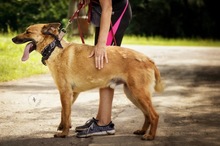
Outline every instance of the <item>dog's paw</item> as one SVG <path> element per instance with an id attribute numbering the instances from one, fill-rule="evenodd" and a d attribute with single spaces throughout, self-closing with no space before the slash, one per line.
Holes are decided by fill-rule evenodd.
<path id="1" fill-rule="evenodd" d="M 154 136 L 148 134 L 144 134 L 142 137 L 142 140 L 153 140 L 154 138 Z"/>
<path id="2" fill-rule="evenodd" d="M 68 136 L 66 134 L 60 133 L 56 133 L 58 134 L 54 134 L 54 138 L 66 138 Z"/>
<path id="3" fill-rule="evenodd" d="M 137 130 L 133 132 L 133 134 L 138 135 L 143 135 L 147 132 L 143 130 Z"/>
<path id="4" fill-rule="evenodd" d="M 64 128 L 62 124 L 60 124 L 57 129 L 57 131 L 62 131 Z M 72 126 L 68 127 L 71 128 L 72 128 Z"/>

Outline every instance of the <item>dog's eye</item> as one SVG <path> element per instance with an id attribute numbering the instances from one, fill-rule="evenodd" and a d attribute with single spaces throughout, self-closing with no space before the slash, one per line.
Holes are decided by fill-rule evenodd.
<path id="1" fill-rule="evenodd" d="M 26 31 L 26 34 L 30 34 L 31 32 L 30 31 Z"/>

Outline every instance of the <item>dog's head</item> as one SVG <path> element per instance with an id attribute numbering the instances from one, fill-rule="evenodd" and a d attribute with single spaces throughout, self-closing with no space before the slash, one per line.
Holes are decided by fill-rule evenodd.
<path id="1" fill-rule="evenodd" d="M 16 44 L 22 44 L 28 42 L 24 50 L 24 55 L 23 53 L 22 61 L 26 61 L 29 57 L 29 54 L 34 50 L 38 51 L 40 54 L 46 45 L 47 46 L 54 38 L 52 35 L 58 36 L 59 32 L 60 23 L 50 23 L 48 24 L 38 24 L 32 25 L 27 28 L 24 33 L 18 34 L 16 37 L 12 38 L 12 41 Z"/>

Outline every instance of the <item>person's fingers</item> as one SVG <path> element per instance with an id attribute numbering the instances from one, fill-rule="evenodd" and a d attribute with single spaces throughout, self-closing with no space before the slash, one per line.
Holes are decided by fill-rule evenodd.
<path id="1" fill-rule="evenodd" d="M 90 53 L 89 57 L 91 57 L 95 56 L 95 67 L 98 69 L 100 69 L 104 68 L 104 62 L 108 63 L 108 59 L 106 51 L 98 50 L 95 49 Z"/>
<path id="2" fill-rule="evenodd" d="M 96 56 L 95 59 L 96 68 L 100 69 L 98 68 L 100 68 L 100 60 L 99 56 Z"/>
<path id="3" fill-rule="evenodd" d="M 102 70 L 103 67 L 104 62 L 103 64 L 104 60 L 103 54 L 100 59 L 100 67 Z"/>
<path id="4" fill-rule="evenodd" d="M 95 67 L 98 68 L 99 68 L 99 57 L 97 55 L 95 58 Z"/>
<path id="5" fill-rule="evenodd" d="M 95 57 L 95 67 L 98 68 L 98 57 Z"/>

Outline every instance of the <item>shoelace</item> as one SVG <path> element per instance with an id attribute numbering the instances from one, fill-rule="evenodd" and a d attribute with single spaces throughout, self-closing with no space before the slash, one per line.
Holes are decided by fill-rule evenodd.
<path id="1" fill-rule="evenodd" d="M 94 128 L 94 124 L 93 122 L 87 130 L 86 129 L 86 134 L 88 134 L 91 128 L 92 132 Z"/>

